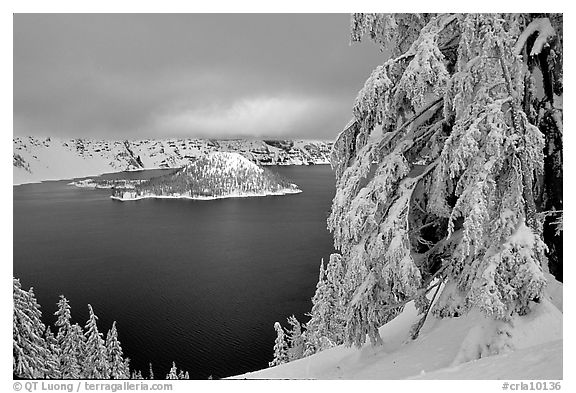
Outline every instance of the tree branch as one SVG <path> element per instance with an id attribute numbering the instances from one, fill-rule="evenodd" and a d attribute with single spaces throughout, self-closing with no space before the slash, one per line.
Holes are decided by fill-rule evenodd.
<path id="1" fill-rule="evenodd" d="M 528 169 L 529 167 L 525 155 L 521 153 L 519 158 L 520 160 L 522 175 L 524 200 L 526 205 L 526 222 L 532 229 L 536 229 L 537 226 L 535 220 L 536 208 L 535 201 L 532 189 L 533 175 Z M 525 130 L 521 121 L 517 107 L 517 103 L 514 98 L 510 104 L 510 108 L 512 113 L 512 126 L 518 134 L 523 136 L 525 134 Z M 510 97 L 514 97 L 509 71 L 504 61 L 502 48 L 498 46 L 497 49 L 499 53 L 499 60 L 504 78 L 506 83 L 506 88 Z"/>

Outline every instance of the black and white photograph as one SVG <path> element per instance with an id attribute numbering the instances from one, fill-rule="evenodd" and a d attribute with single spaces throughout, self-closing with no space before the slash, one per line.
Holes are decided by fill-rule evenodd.
<path id="1" fill-rule="evenodd" d="M 190 392 L 195 381 L 218 380 L 422 380 L 497 381 L 492 390 L 565 390 L 563 337 L 563 13 L 391 13 L 383 2 L 378 9 L 349 6 L 353 12 L 151 12 L 13 12 L 12 19 L 12 237 L 5 246 L 12 249 L 13 323 L 13 391 L 68 390 L 173 390 L 160 380 L 180 380 L 177 390 Z M 95 385 L 97 379 L 124 385 Z"/>

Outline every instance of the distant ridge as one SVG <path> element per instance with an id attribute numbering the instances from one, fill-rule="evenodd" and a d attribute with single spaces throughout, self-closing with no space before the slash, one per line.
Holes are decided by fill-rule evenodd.
<path id="1" fill-rule="evenodd" d="M 13 184 L 18 184 L 52 180 L 68 179 L 92 176 L 106 173 L 130 170 L 165 168 L 179 168 L 188 164 L 193 160 L 213 152 L 234 152 L 259 165 L 297 165 L 328 164 L 332 142 L 299 140 L 226 140 L 180 139 L 110 140 L 64 139 L 28 137 L 13 137 Z"/>

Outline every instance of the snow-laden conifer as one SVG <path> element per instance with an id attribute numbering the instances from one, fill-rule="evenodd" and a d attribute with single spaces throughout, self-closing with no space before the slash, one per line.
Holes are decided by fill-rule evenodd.
<path id="1" fill-rule="evenodd" d="M 62 295 L 60 295 L 60 299 L 57 305 L 58 308 L 54 315 L 58 317 L 55 323 L 56 327 L 58 327 L 58 331 L 56 337 L 60 345 L 64 338 L 70 329 L 71 312 L 71 308 L 67 299 Z"/>
<path id="2" fill-rule="evenodd" d="M 46 359 L 46 363 L 47 373 L 45 378 L 52 379 L 60 379 L 62 375 L 60 367 L 61 349 L 55 337 L 51 330 L 50 326 L 46 326 L 45 337 L 46 346 L 48 350 L 49 354 Z"/>
<path id="3" fill-rule="evenodd" d="M 105 343 L 101 333 L 98 331 L 97 322 L 98 317 L 94 314 L 92 306 L 89 303 L 88 307 L 89 311 L 89 318 L 85 326 L 86 332 L 85 331 L 86 342 L 84 348 L 85 354 L 83 366 L 83 373 L 85 378 L 92 379 L 108 379 L 110 376 L 110 372 Z"/>
<path id="4" fill-rule="evenodd" d="M 169 372 L 166 377 L 166 379 L 171 380 L 177 380 L 178 378 L 178 371 L 174 361 Z"/>
<path id="5" fill-rule="evenodd" d="M 23 290 L 19 280 L 14 278 L 13 281 L 13 374 L 19 377 L 33 379 L 50 377 L 52 371 L 49 364 L 49 359 L 51 355 L 44 338 L 45 326 L 41 320 L 41 314 L 40 307 L 37 302 L 32 288 L 28 291 Z"/>
<path id="6" fill-rule="evenodd" d="M 288 318 L 288 322 L 291 327 L 287 334 L 288 338 L 287 343 L 289 348 L 288 351 L 288 357 L 289 361 L 290 361 L 302 358 L 304 354 L 304 338 L 302 334 L 302 328 L 300 323 L 294 315 L 293 315 Z"/>
<path id="7" fill-rule="evenodd" d="M 108 333 L 106 339 L 106 345 L 107 359 L 109 367 L 109 378 L 114 379 L 129 379 L 129 371 L 125 363 L 123 356 L 123 352 L 118 337 L 116 326 L 116 321 L 114 321 L 111 328 Z M 151 370 L 151 364 L 150 366 L 150 372 Z"/>
<path id="8" fill-rule="evenodd" d="M 272 362 L 269 362 L 269 366 L 271 367 L 282 364 L 288 362 L 288 348 L 287 344 L 285 340 L 285 336 L 284 331 L 280 324 L 277 321 L 274 325 L 277 335 L 275 342 L 274 349 L 274 357 Z"/>
<path id="9" fill-rule="evenodd" d="M 332 254 L 327 267 L 325 269 L 323 259 L 321 262 L 319 277 L 315 294 L 312 300 L 312 308 L 310 314 L 310 319 L 306 325 L 306 332 L 303 334 L 305 342 L 304 347 L 304 356 L 308 356 L 314 353 L 339 344 L 343 343 L 343 332 L 344 324 L 341 303 L 342 285 L 341 257 L 337 254 Z"/>
<path id="10" fill-rule="evenodd" d="M 81 356 L 83 349 L 83 344 L 84 338 L 82 330 L 77 324 L 71 326 L 71 309 L 68 301 L 62 294 L 58 303 L 58 310 L 54 313 L 58 317 L 55 324 L 58 328 L 56 339 L 60 348 L 59 365 L 60 363 L 61 378 L 66 379 L 78 379 L 82 377 L 81 362 Z"/>
<path id="11" fill-rule="evenodd" d="M 313 352 L 319 337 L 333 336 L 341 326 L 334 324 L 327 333 L 325 320 L 338 319 L 344 323 L 344 342 L 361 346 L 368 336 L 373 344 L 381 341 L 377 329 L 400 313 L 407 302 L 415 300 L 418 309 L 426 315 L 430 309 L 425 293 L 444 284 L 433 311 L 436 316 L 456 316 L 476 307 L 493 317 L 504 320 L 529 311 L 528 304 L 541 298 L 545 283 L 543 273 L 548 256 L 557 267 L 559 246 L 555 220 L 544 221 L 542 210 L 558 211 L 563 208 L 558 189 L 546 184 L 562 185 L 561 148 L 562 113 L 556 102 L 562 91 L 561 16 L 526 14 L 446 14 L 406 15 L 353 14 L 351 25 L 353 42 L 367 35 L 393 56 L 372 72 L 353 105 L 353 118 L 337 138 L 330 158 L 338 184 L 328 222 L 339 257 L 334 310 L 325 314 L 329 280 L 321 274 L 305 336 L 307 353 Z M 544 93 L 538 102 L 535 79 L 539 75 L 543 79 Z"/>

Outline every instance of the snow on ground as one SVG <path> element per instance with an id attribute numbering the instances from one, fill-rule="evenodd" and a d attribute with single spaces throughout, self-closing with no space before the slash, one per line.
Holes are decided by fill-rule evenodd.
<path id="1" fill-rule="evenodd" d="M 241 155 L 241 154 L 229 152 L 212 152 L 207 154 L 207 158 L 209 161 L 214 163 L 214 167 L 220 172 L 221 171 L 227 173 L 237 173 L 242 170 L 253 171 L 257 173 L 262 173 L 264 169 Z"/>
<path id="2" fill-rule="evenodd" d="M 239 153 L 248 160 L 263 165 L 292 165 L 327 164 L 332 143 L 323 141 L 278 141 L 224 140 L 177 139 L 124 141 L 88 140 L 75 139 L 71 140 L 62 140 L 51 138 L 13 137 L 13 185 L 48 180 L 59 180 L 95 176 L 106 173 L 140 169 L 175 168 L 183 167 L 198 157 L 204 156 L 212 152 L 222 152 Z"/>
<path id="3" fill-rule="evenodd" d="M 551 296 L 547 296 L 538 304 L 534 304 L 532 312 L 525 316 L 514 319 L 511 324 L 494 321 L 475 311 L 459 318 L 439 319 L 429 316 L 417 340 L 410 340 L 409 335 L 410 328 L 418 319 L 413 303 L 409 303 L 403 313 L 380 329 L 384 344 L 375 348 L 368 344 L 359 349 L 340 346 L 326 350 L 309 357 L 271 368 L 232 377 L 236 379 L 450 379 L 562 379 L 562 313 L 551 300 Z M 556 296 L 562 285 L 554 280 L 549 287 Z"/>
<path id="4" fill-rule="evenodd" d="M 26 168 L 23 167 L 13 166 L 13 184 L 17 184 L 37 182 L 47 180 L 56 180 L 90 176 L 119 171 L 124 169 L 116 164 L 114 158 L 117 148 L 113 146 L 105 157 L 99 154 L 85 153 L 87 154 L 80 154 L 77 149 L 76 145 L 62 143 L 49 140 L 44 141 L 30 140 L 28 144 L 23 147 L 19 145 L 20 149 L 13 152 L 24 158 L 27 166 Z"/>
<path id="5" fill-rule="evenodd" d="M 562 371 L 563 340 L 557 340 L 515 351 L 473 361 L 423 374 L 410 378 L 413 379 L 469 380 L 488 379 L 497 380 L 531 380 L 535 379 L 546 380 L 559 380 L 563 378 Z"/>

